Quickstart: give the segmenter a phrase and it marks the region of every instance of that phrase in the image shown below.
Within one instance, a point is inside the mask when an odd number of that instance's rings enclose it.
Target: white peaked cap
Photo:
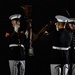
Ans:
[[[67,21],[70,22],[75,22],[75,18],[71,18]]]
[[[67,17],[60,15],[56,15],[55,18],[56,18],[58,22],[68,22],[69,19]]]
[[[19,14],[15,14],[13,15],[12,15],[8,18],[11,20],[18,18],[16,19],[18,19],[22,16]]]

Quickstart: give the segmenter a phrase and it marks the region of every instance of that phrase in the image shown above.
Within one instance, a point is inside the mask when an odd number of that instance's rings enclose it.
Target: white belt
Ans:
[[[24,45],[20,44],[21,45],[17,44],[10,44],[9,47],[15,47],[20,46],[24,48],[25,48]]]
[[[62,50],[69,50],[70,48],[71,47],[64,48],[66,47],[60,47],[52,46],[53,49]]]

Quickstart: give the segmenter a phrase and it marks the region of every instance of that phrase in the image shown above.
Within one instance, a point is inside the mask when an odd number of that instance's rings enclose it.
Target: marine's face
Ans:
[[[13,27],[16,25],[20,25],[20,22],[16,20],[12,20],[11,22]]]
[[[17,32],[18,32],[18,31],[20,27],[20,21],[14,20],[11,21],[13,28],[14,26],[14,31]]]
[[[71,30],[74,30],[75,28],[75,24],[69,23],[69,26]]]
[[[65,28],[65,26],[63,22],[57,22],[56,25],[56,29],[57,31],[62,28]]]
[[[16,20],[12,20],[11,22],[13,27],[17,24]]]

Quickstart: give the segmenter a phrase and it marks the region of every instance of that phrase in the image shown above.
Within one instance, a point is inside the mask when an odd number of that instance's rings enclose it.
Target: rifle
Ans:
[[[47,24],[35,35],[32,40],[33,42],[39,38],[44,31],[45,31],[52,26],[55,22],[54,20],[49,22],[51,23],[49,24]]]
[[[28,55],[30,56],[34,56],[34,54],[32,44],[32,21],[31,16],[32,6],[30,5],[24,5],[20,7],[23,9],[26,20],[28,24],[28,33],[29,37],[28,35],[29,42],[29,46]]]

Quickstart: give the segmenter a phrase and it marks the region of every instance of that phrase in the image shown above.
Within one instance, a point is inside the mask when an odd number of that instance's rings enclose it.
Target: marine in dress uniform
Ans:
[[[71,32],[72,33],[72,37],[71,48],[69,54],[70,52],[69,56],[70,54],[70,73],[71,75],[75,75],[75,18],[70,18],[68,22],[69,22],[68,25],[69,28],[68,28]]]
[[[54,65],[58,64],[56,65],[58,66],[54,67],[54,69],[59,71],[57,73],[60,75],[67,75],[68,74],[69,66],[69,53],[70,45],[72,40],[72,36],[71,32],[65,29],[66,23],[67,23],[69,19],[67,17],[59,15],[55,16],[55,18],[56,18],[58,22],[56,24],[56,29],[57,31],[53,33],[52,38],[52,45],[51,58],[51,66]],[[53,71],[52,74],[53,75]]]
[[[20,22],[21,14],[14,14],[10,16],[9,19],[11,20],[12,28],[9,33],[7,32],[5,36],[6,37],[8,41],[9,51],[9,58],[8,56],[9,60],[9,64],[11,73],[11,75],[25,75],[25,48],[26,50],[25,45],[26,47],[25,43],[26,41],[25,30],[22,30],[21,27]],[[19,66],[19,70],[18,68]]]
[[[47,33],[40,38],[43,40],[49,41],[48,40],[51,42],[50,47],[51,47],[53,48],[49,51],[51,51],[50,56],[50,63],[51,75],[67,75],[68,74],[69,66],[69,52],[70,46],[72,39],[72,34],[69,30],[68,31],[65,27],[69,19],[66,17],[61,15],[57,15],[54,17],[58,20],[57,21],[55,24],[56,26],[56,30],[49,33]]]

